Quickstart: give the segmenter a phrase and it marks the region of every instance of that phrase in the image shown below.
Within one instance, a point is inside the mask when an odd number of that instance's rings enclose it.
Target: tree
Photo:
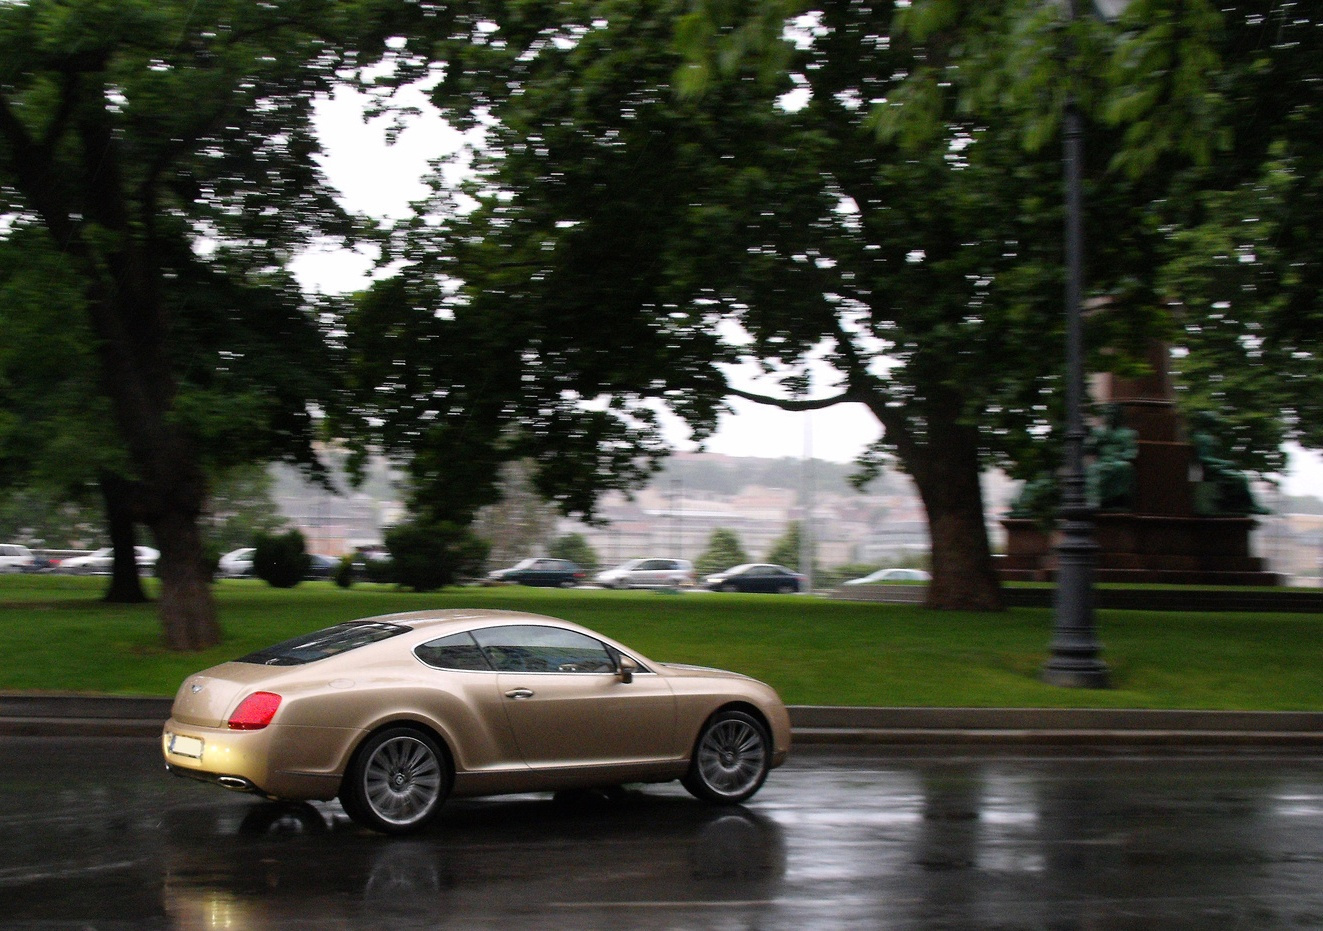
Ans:
[[[785,534],[777,540],[767,554],[764,561],[787,567],[797,571],[802,564],[803,544],[803,524],[799,521],[790,521]],[[811,558],[812,563],[816,566],[816,551]]]
[[[554,558],[564,559],[575,563],[589,573],[594,573],[600,567],[600,559],[595,551],[582,534],[574,533],[569,533],[556,538],[551,544],[548,550],[548,555]]]
[[[748,562],[749,558],[742,546],[736,533],[726,528],[717,528],[711,533],[706,547],[696,560],[695,567],[696,573],[700,578]]]
[[[25,235],[45,237],[44,252],[58,254],[77,299],[59,295],[64,315],[87,322],[97,383],[120,462],[102,475],[112,535],[119,551],[136,523],[150,527],[160,550],[160,611],[167,645],[176,649],[202,649],[220,639],[198,525],[206,504],[209,458],[230,463],[280,455],[312,465],[312,402],[327,371],[317,321],[282,266],[295,249],[319,236],[344,236],[354,228],[320,178],[309,120],[313,99],[337,82],[336,70],[368,60],[379,21],[368,4],[311,0],[197,4],[154,0],[36,0],[0,6],[0,206]]]
[[[1015,130],[995,111],[965,116],[946,106],[938,134],[923,141],[881,138],[868,101],[884,98],[941,45],[912,41],[894,29],[892,4],[827,3],[784,41],[785,11],[776,3],[741,5],[757,28],[692,23],[682,3],[634,4],[604,1],[558,5],[539,21],[523,5],[488,3],[473,9],[474,31],[453,33],[435,52],[448,61],[433,100],[456,125],[486,130],[469,212],[440,196],[432,209],[443,222],[413,227],[408,254],[421,273],[457,282],[450,301],[421,301],[458,317],[477,308],[512,345],[507,367],[535,386],[548,381],[562,400],[620,405],[641,395],[661,399],[689,420],[702,438],[725,396],[738,395],[800,411],[846,401],[866,404],[886,429],[883,445],[915,479],[928,513],[933,544],[932,606],[997,608],[1001,601],[987,541],[979,476],[984,466],[1038,455],[1026,438],[1050,429],[1059,365],[1040,346],[1060,329],[1059,165],[1053,156],[1026,157]],[[701,94],[679,95],[697,60],[676,50],[679,36],[718,34],[747,54],[714,47],[711,60],[734,62],[729,80],[710,80]],[[782,373],[783,395],[757,395],[728,386],[720,365],[748,358]],[[805,359],[824,350],[843,388],[826,399],[806,396]]]
[[[929,605],[995,609],[1001,601],[987,541],[979,476],[991,464],[1024,478],[1058,465],[1063,357],[1060,118],[1069,100],[1091,116],[1086,174],[1090,292],[1110,309],[1090,323],[1093,368],[1140,372],[1152,339],[1180,337],[1187,404],[1235,415],[1238,457],[1272,467],[1282,436],[1309,437],[1317,420],[1317,261],[1309,246],[1317,223],[1317,15],[1306,3],[1219,5],[1197,0],[1137,0],[1116,27],[1049,3],[884,2],[631,4],[584,0],[547,8],[491,1],[471,7],[469,24],[428,49],[448,62],[433,99],[456,124],[484,132],[469,212],[442,196],[434,206],[442,222],[417,229],[409,253],[456,284],[448,309],[486,300],[514,304],[535,357],[566,383],[595,359],[598,333],[579,321],[604,321],[632,359],[650,344],[667,346],[666,371],[593,382],[601,397],[649,395],[674,404],[703,434],[721,397],[734,394],[797,411],[852,401],[866,405],[886,431],[869,459],[891,454],[916,482],[928,514],[933,548]],[[781,376],[782,393],[754,393],[711,381],[713,369],[735,359],[755,360]],[[584,336],[589,352],[543,356],[537,320]],[[839,391],[815,397],[804,362],[816,352],[835,368]],[[1284,401],[1265,415],[1261,398]]]

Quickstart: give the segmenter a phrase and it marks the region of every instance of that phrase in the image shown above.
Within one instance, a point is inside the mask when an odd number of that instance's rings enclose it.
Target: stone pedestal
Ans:
[[[1133,507],[1126,511],[1101,512],[1095,515],[1095,537],[1098,547],[1095,581],[1208,585],[1278,585],[1280,580],[1250,553],[1250,534],[1258,522],[1250,516],[1197,516],[1194,503],[1203,491],[1199,465],[1176,412],[1166,366],[1167,347],[1156,347],[1149,359],[1153,374],[1133,380],[1105,374],[1096,378],[1092,391],[1099,402],[1119,405],[1123,424],[1136,432]],[[998,559],[998,570],[1003,580],[1050,581],[1055,577],[1055,536],[1028,519],[1006,519],[1007,553]]]

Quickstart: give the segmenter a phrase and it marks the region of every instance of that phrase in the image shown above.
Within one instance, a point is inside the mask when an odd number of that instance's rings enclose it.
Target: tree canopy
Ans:
[[[582,0],[543,8],[504,2],[473,3],[441,33],[410,37],[404,49],[418,77],[444,61],[432,98],[448,120],[481,136],[471,151],[477,178],[460,194],[442,189],[403,239],[409,286],[439,291],[414,306],[450,325],[464,318],[494,322],[509,363],[501,369],[537,396],[538,416],[591,402],[622,413],[648,397],[668,403],[704,435],[725,396],[740,395],[799,410],[850,400],[865,404],[885,429],[872,461],[891,456],[916,479],[934,540],[930,605],[995,608],[1000,602],[986,536],[979,473],[992,464],[1024,477],[1056,466],[1064,347],[1060,115],[1070,99],[1090,115],[1086,182],[1089,293],[1109,308],[1090,323],[1094,368],[1142,369],[1151,339],[1173,340],[1184,355],[1185,403],[1237,413],[1241,459],[1271,466],[1283,435],[1304,436],[1317,360],[1279,285],[1311,308],[1312,257],[1274,247],[1292,245],[1260,189],[1309,195],[1308,142],[1295,146],[1288,127],[1312,114],[1313,14],[1294,2],[1265,17],[1250,4],[1218,8],[1202,0],[1136,0],[1119,24],[1067,17],[1064,5],[1022,2],[669,3]],[[758,396],[727,381],[725,363],[751,358],[781,376],[782,393]],[[1238,302],[1263,301],[1226,328],[1218,316],[1229,272],[1240,276]],[[1256,135],[1252,110],[1262,89],[1284,128]],[[437,357],[438,334],[395,357],[396,370]],[[837,373],[827,395],[807,377],[806,359],[816,353]],[[1270,348],[1284,363],[1234,375],[1225,370]],[[1289,405],[1265,415],[1251,395],[1268,381]]]
[[[381,54],[381,21],[370,3],[295,0],[198,4],[152,0],[32,0],[0,5],[0,211],[42,267],[64,270],[45,292],[11,249],[4,280],[25,290],[23,305],[6,309],[51,341],[45,354],[81,352],[95,359],[94,369],[64,369],[68,376],[99,385],[81,414],[70,409],[71,388],[52,396],[48,419],[32,421],[34,431],[47,437],[24,462],[11,457],[5,466],[32,471],[52,455],[60,416],[99,421],[74,433],[94,443],[98,435],[115,434],[101,477],[117,553],[127,550],[134,524],[150,526],[160,551],[161,611],[167,642],[175,648],[203,648],[219,638],[197,526],[206,505],[207,466],[276,455],[312,462],[313,401],[326,393],[320,380],[328,370],[318,322],[283,267],[295,250],[321,236],[349,236],[356,228],[319,175],[310,118],[313,101],[355,67]],[[9,379],[4,413],[23,416],[23,392]],[[6,454],[23,434],[4,428]],[[26,313],[44,298],[51,308]]]

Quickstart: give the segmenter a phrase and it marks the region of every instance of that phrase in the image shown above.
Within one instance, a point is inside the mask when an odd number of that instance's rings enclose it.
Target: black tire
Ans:
[[[348,815],[360,825],[386,834],[404,834],[420,829],[437,814],[449,793],[453,779],[447,756],[433,737],[420,730],[407,727],[392,727],[374,734],[357,751],[345,775],[340,794],[341,803]]]
[[[735,804],[745,801],[760,789],[770,769],[772,749],[769,733],[761,721],[742,711],[728,710],[715,713],[704,725],[695,744],[688,773],[681,781],[686,790],[699,799],[724,804]]]

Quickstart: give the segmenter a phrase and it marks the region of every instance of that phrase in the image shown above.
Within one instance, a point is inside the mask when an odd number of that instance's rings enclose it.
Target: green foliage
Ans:
[[[741,544],[738,535],[732,530],[724,528],[717,528],[710,534],[707,545],[695,562],[696,575],[700,578],[748,562],[749,558]]]
[[[488,544],[477,537],[466,527],[451,522],[416,519],[393,527],[386,533],[385,542],[391,554],[391,567],[394,579],[399,585],[421,592],[432,591],[478,575],[487,556]],[[370,559],[367,564],[370,568],[373,564]]]
[[[280,535],[258,535],[254,541],[253,574],[275,588],[292,588],[304,579],[310,566],[310,558],[306,551],[305,539],[299,530],[292,530]]]
[[[347,552],[340,560],[332,576],[332,580],[336,586],[345,589],[350,588],[355,580],[356,574],[355,555]]]
[[[548,547],[548,555],[554,558],[570,560],[578,565],[590,574],[596,572],[600,567],[600,560],[597,553],[582,534],[570,533],[555,538]]]
[[[109,544],[102,514],[90,506],[61,502],[61,496],[55,496],[36,488],[18,488],[0,496],[0,540],[56,549],[87,549]]]
[[[0,359],[0,486],[47,480],[81,490],[102,472],[114,486],[116,522],[152,524],[167,561],[180,568],[163,579],[170,591],[159,602],[173,647],[196,650],[220,636],[208,590],[196,583],[193,558],[210,472],[249,461],[285,458],[315,470],[313,410],[333,407],[335,365],[323,335],[321,314],[304,299],[286,268],[291,256],[315,240],[346,241],[359,231],[321,174],[312,118],[317,97],[385,53],[386,17],[397,4],[367,0],[216,0],[31,0],[0,4],[0,206],[5,238],[19,237],[26,248],[0,252],[0,288],[28,263],[62,272],[48,277],[48,307],[30,317],[32,336],[48,338],[38,357],[57,363],[38,383],[54,387],[43,405],[22,407],[25,392],[4,390],[14,359]],[[24,306],[46,285],[22,283]],[[47,474],[38,466],[63,458],[65,465]],[[81,455],[61,456],[60,444],[73,444]],[[80,379],[92,387],[81,396],[72,389]],[[14,428],[30,411],[31,427]]]
[[[783,566],[797,571],[801,564],[804,541],[803,524],[796,520],[790,522],[785,533],[775,542],[765,557],[765,561]],[[810,562],[816,565],[816,546],[810,541],[811,553]]]

